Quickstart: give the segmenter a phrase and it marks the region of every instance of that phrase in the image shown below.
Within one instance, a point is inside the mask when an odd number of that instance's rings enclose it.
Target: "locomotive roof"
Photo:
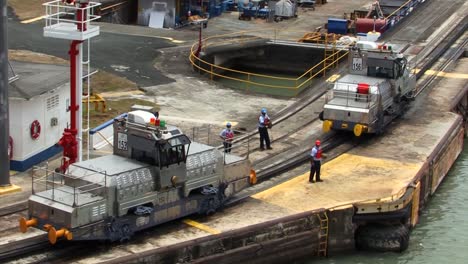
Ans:
[[[336,81],[339,83],[350,83],[354,84],[361,83],[366,83],[370,85],[371,86],[375,86],[383,82],[387,82],[387,79],[361,75],[355,74],[347,74],[345,75]]]
[[[74,171],[75,172],[80,169],[84,169],[92,172],[105,174],[109,176],[117,175],[125,172],[142,168],[150,166],[149,165],[141,162],[116,155],[110,154],[112,155],[108,155],[84,161],[77,163],[72,164],[70,167],[70,173],[68,174],[74,175]]]

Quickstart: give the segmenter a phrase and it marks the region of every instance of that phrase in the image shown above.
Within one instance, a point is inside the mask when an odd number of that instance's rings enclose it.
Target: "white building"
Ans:
[[[9,108],[10,134],[13,144],[13,151],[10,166],[12,170],[23,171],[45,160],[62,151],[62,147],[55,145],[61,137],[64,129],[70,121],[70,115],[68,109],[70,101],[69,66],[64,66],[32,63],[16,62],[11,61],[15,74],[19,76],[19,79],[14,81],[9,84]]]

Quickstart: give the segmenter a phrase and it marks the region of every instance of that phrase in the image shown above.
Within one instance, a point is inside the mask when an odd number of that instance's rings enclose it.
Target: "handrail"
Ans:
[[[341,48],[315,65],[310,68],[301,75],[295,78],[289,77],[282,77],[249,72],[227,68],[219,65],[216,65],[200,58],[196,54],[199,43],[194,43],[191,47],[189,58],[190,63],[199,70],[209,74],[213,78],[214,76],[239,82],[244,83],[249,87],[249,85],[279,89],[298,90],[308,83],[319,74],[324,72],[333,65],[343,58],[348,55],[349,52]],[[202,46],[205,48],[216,44],[223,43],[243,42],[247,40],[260,39],[264,38],[256,36],[245,38],[244,34],[252,32],[258,32],[258,30],[252,30],[250,31],[246,31],[213,36],[208,37],[202,40]],[[264,79],[276,80],[280,80],[290,84],[276,85],[259,82],[251,79],[251,77],[256,77]],[[243,75],[244,78],[234,77],[215,72],[218,70]],[[315,74],[310,74],[325,62],[330,60],[331,57],[334,62],[322,68]],[[226,36],[234,37],[238,37],[215,43],[209,43],[208,40],[218,39]],[[310,75],[306,80],[302,81],[302,79],[308,75]],[[277,40],[277,34],[275,30],[275,40]],[[318,40],[317,42],[327,42]],[[343,54],[339,56],[340,53],[344,53]]]

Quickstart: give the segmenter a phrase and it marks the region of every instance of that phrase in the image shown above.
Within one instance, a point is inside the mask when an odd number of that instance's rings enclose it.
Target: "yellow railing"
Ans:
[[[194,43],[191,48],[189,59],[193,67],[208,74],[212,80],[216,77],[230,80],[242,85],[248,90],[255,87],[287,90],[289,95],[297,95],[304,87],[312,82],[312,79],[323,73],[324,74],[331,66],[335,65],[348,54],[348,50],[337,50],[296,78],[275,76],[236,70],[211,63],[197,56],[198,43]],[[257,30],[252,30],[208,37],[202,40],[202,46],[201,51],[206,52],[207,47],[219,47],[225,45],[253,43],[251,42],[261,40],[276,42],[274,41],[291,41],[291,37],[287,38],[281,37],[277,30],[272,31],[264,30],[260,32]],[[328,36],[324,39],[317,35],[315,43],[321,44],[331,43],[327,40]],[[301,38],[297,37],[292,38],[294,42],[303,40],[307,34]]]

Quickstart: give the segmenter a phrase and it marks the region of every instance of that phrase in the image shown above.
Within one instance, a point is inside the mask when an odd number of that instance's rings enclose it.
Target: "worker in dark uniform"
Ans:
[[[229,153],[231,152],[233,137],[234,139],[234,133],[232,129],[231,128],[231,123],[229,122],[227,122],[226,127],[227,128],[223,129],[219,136],[220,136],[221,139],[223,139],[224,151],[225,153]]]
[[[262,151],[265,150],[265,144],[267,149],[272,149],[270,145],[270,140],[268,132],[268,128],[272,127],[271,121],[268,115],[267,116],[267,112],[266,108],[262,108],[261,111],[261,115],[259,116],[258,123],[258,129],[260,136],[260,148]]]
[[[310,183],[314,183],[314,175],[316,175],[316,182],[320,182],[324,181],[320,179],[320,173],[322,157],[322,150],[320,147],[320,140],[316,140],[315,145],[312,149],[310,154],[311,160],[311,167],[310,171],[309,180]]]

